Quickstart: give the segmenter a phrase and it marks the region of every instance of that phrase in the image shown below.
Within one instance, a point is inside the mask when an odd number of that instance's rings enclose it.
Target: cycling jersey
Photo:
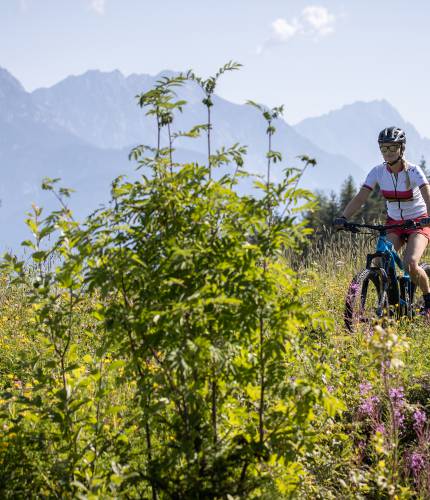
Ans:
[[[396,175],[387,163],[380,164],[372,169],[367,176],[365,181],[363,187],[372,191],[377,183],[379,185],[381,193],[385,197],[388,217],[395,220],[413,219],[427,214],[427,208],[421,193],[420,188],[429,183],[423,171],[419,166],[407,162],[407,167],[400,170]]]

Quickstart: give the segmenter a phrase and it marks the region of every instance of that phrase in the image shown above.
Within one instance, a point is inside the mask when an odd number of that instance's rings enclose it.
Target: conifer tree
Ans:
[[[376,186],[372,191],[369,197],[362,210],[362,217],[365,221],[370,223],[385,222],[386,216],[386,204],[384,199],[380,191],[379,186]]]
[[[332,191],[329,196],[322,192],[318,192],[315,194],[316,200],[316,207],[305,214],[306,219],[309,227],[313,228],[317,232],[324,227],[331,227],[334,219],[338,214],[340,210],[338,198],[335,192]]]
[[[339,197],[339,209],[341,213],[347,205],[352,199],[356,194],[357,191],[355,185],[353,178],[350,174],[342,185]]]
[[[341,214],[349,202],[355,195],[358,192],[353,179],[350,175],[343,183],[339,193],[332,192],[328,195],[323,192],[318,192],[315,194],[316,200],[316,208],[307,212],[305,215],[308,225],[315,230],[311,238],[318,238],[318,235],[323,227],[328,228],[332,228],[333,220],[340,214]],[[354,215],[353,220],[371,223],[385,222],[386,217],[386,207],[384,198],[382,197],[378,185],[372,191],[368,199],[362,208]]]
[[[425,157],[422,154],[421,159],[419,165],[423,171],[427,178],[429,178],[430,176],[430,174],[427,168]]]

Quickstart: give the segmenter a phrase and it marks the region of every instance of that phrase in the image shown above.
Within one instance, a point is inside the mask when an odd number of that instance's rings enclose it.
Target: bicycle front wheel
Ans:
[[[424,303],[421,292],[416,286],[416,285],[412,283],[411,290],[412,313],[412,315],[418,314],[422,311],[424,307]],[[430,264],[426,263],[421,263],[420,266],[426,273],[430,281]]]
[[[384,286],[383,273],[383,269],[365,269],[357,274],[350,283],[346,298],[344,318],[346,328],[351,332],[358,331],[359,325],[364,325],[366,329],[371,330],[374,321],[386,314],[388,310],[388,297]]]
[[[409,278],[407,279],[403,277],[399,279],[400,300],[399,303],[399,317],[404,316],[410,319],[412,319],[414,311],[413,312],[412,295],[412,283]]]

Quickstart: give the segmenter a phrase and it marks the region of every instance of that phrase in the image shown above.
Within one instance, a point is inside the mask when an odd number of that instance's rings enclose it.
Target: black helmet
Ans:
[[[379,134],[378,139],[378,143],[399,143],[404,145],[406,142],[406,137],[405,133],[402,129],[392,126],[394,127],[389,127],[382,130]]]

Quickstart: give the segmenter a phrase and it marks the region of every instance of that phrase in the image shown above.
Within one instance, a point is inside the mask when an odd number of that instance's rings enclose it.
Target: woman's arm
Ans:
[[[430,185],[428,184],[423,185],[420,190],[427,207],[427,214],[430,215]]]
[[[369,189],[362,187],[355,197],[348,203],[343,212],[342,216],[348,219],[358,211],[367,200],[371,192]],[[429,202],[430,200],[430,188],[429,190]],[[430,186],[425,186],[428,187]]]

